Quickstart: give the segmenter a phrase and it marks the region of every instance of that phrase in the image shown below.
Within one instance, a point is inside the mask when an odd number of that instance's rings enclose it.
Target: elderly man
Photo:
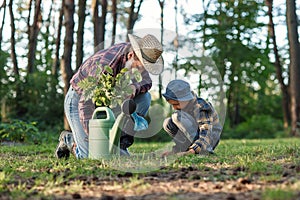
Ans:
[[[57,158],[62,158],[67,157],[72,153],[78,158],[88,158],[88,136],[89,132],[88,127],[88,123],[92,116],[95,106],[91,99],[86,101],[82,94],[83,92],[78,85],[79,82],[89,76],[97,76],[96,72],[99,65],[104,66],[110,66],[115,76],[125,67],[131,70],[135,68],[140,72],[142,79],[139,83],[133,79],[131,85],[133,92],[130,96],[136,104],[136,113],[142,116],[145,116],[150,106],[151,98],[149,91],[152,85],[152,81],[149,75],[149,73],[157,75],[163,71],[163,60],[161,56],[163,51],[162,46],[155,36],[149,34],[141,38],[131,34],[128,35],[130,42],[117,44],[103,50],[97,52],[85,61],[74,75],[70,81],[70,87],[68,93],[66,94],[64,106],[66,116],[71,128],[72,132],[68,131],[63,131],[59,138],[59,143],[55,152]],[[127,133],[123,131],[120,140],[121,154],[129,155],[127,148],[132,145],[134,133]]]

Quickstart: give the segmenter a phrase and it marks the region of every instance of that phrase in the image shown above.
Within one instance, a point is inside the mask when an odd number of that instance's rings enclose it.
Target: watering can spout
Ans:
[[[119,155],[120,153],[120,143],[121,129],[123,126],[126,115],[129,116],[136,111],[136,103],[131,99],[126,99],[122,104],[121,108],[122,112],[121,113],[117,118],[111,130],[110,131],[110,146],[109,151],[111,154],[115,154]]]

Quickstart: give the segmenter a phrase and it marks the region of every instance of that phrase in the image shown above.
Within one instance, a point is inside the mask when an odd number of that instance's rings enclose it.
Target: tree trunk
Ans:
[[[15,33],[16,29],[15,28],[15,22],[13,10],[13,0],[10,0],[9,7],[10,18],[11,24],[11,36],[10,40],[11,44],[11,57],[13,65],[13,69],[15,80],[15,90],[16,92],[15,103],[16,101],[15,106],[16,115],[19,116],[24,116],[22,115],[26,112],[26,108],[23,107],[20,102],[21,102],[22,98],[22,92],[20,78],[20,74],[18,66],[16,51],[15,46],[16,46]]]
[[[286,8],[287,24],[288,36],[290,55],[290,84],[291,106],[291,136],[296,136],[300,134],[299,132],[300,122],[300,91],[300,59],[299,54],[300,56],[299,35],[297,29],[298,28],[296,10],[296,1],[294,0],[287,0],[286,2],[287,10]]]
[[[16,80],[19,80],[19,70],[17,61],[17,57],[15,48],[16,44],[15,37],[15,28],[13,8],[13,0],[10,0],[9,7],[10,18],[11,24],[11,36],[10,40],[11,44],[11,57],[13,65],[13,69]]]
[[[99,8],[98,10],[99,5],[98,0],[93,0],[92,5],[92,12],[93,17],[92,17],[94,25],[94,51],[96,52],[99,50],[104,48],[104,41],[105,27],[107,11],[107,0],[102,0],[102,15],[103,16],[99,17]]]
[[[6,14],[5,16],[6,12],[6,0],[4,0],[2,6],[0,8],[0,12],[3,7],[3,17],[0,28],[0,52],[2,49],[2,45],[1,47],[2,43],[3,38],[2,40],[3,30],[5,19]]]
[[[98,45],[100,40],[99,25],[99,21],[98,23],[99,17],[99,12],[98,7],[99,5],[98,0],[93,0],[91,5],[92,9],[92,19],[94,26],[94,47],[95,49]],[[97,51],[95,50],[94,50],[95,52]]]
[[[112,13],[113,19],[112,34],[112,40],[111,45],[114,45],[115,43],[116,30],[117,20],[117,2],[116,0],[112,0]]]
[[[276,39],[275,28],[273,21],[273,13],[272,15],[273,7],[273,0],[266,0],[266,4],[268,8],[269,24],[268,31],[269,35],[272,40],[273,44],[273,48],[275,59],[275,63],[274,63],[276,71],[276,75],[279,82],[282,94],[282,102],[283,114],[284,128],[288,128],[289,123],[290,119],[289,105],[289,101],[288,86],[285,85],[283,80],[282,73],[282,68],[278,51]]]
[[[178,52],[179,46],[179,40],[178,23],[178,0],[175,0],[175,4],[174,8],[175,12],[175,31],[176,37],[173,42],[174,48],[176,53],[175,54],[175,59],[174,68],[175,80],[177,77],[177,72],[179,67],[178,64],[179,50]]]
[[[163,0],[158,0],[161,10],[161,16],[160,14],[161,19],[160,17],[161,21],[161,43],[163,46],[163,42],[164,28],[164,7],[165,1]],[[159,99],[162,99],[162,78],[160,74],[159,76],[159,87],[158,85],[159,89],[158,87],[159,91]]]
[[[127,32],[130,33],[132,32],[133,28],[135,23],[138,18],[138,16],[143,0],[140,0],[139,4],[138,5],[136,13],[134,10],[135,10],[135,0],[131,0],[131,5],[129,11],[129,15],[127,23]]]
[[[62,5],[59,13],[59,17],[57,31],[56,43],[55,44],[56,48],[54,60],[52,68],[52,75],[54,75],[56,77],[58,73],[58,69],[60,64],[60,49],[61,33],[63,20],[64,12],[64,8],[65,2],[66,1],[62,0]]]
[[[104,42],[102,43],[104,43],[105,35],[105,27],[106,23],[107,9],[107,4],[108,6],[107,0],[102,0],[102,14],[100,20],[100,43]]]
[[[76,54],[76,69],[78,69],[82,63],[83,61],[83,45],[84,27],[85,19],[86,1],[84,0],[79,0],[78,17],[78,26],[77,37]]]
[[[66,32],[65,30],[64,47],[64,52],[61,64],[61,71],[64,83],[65,84],[64,89],[64,94],[66,94],[69,88],[70,84],[69,82],[73,74],[72,67],[71,69],[72,53],[72,49],[74,41],[73,39],[74,29],[74,10],[75,5],[74,4],[74,0],[65,0],[64,11],[64,17],[65,15],[64,21]],[[64,121],[64,128],[67,130],[71,129],[70,128],[65,116]]]
[[[31,24],[29,23],[31,16],[30,18],[30,13],[29,15],[28,24],[28,36],[29,40],[28,49],[28,66],[27,71],[29,75],[35,71],[34,67],[35,59],[35,55],[37,43],[37,37],[40,29],[42,17],[41,16],[41,8],[40,10],[41,4],[41,0],[37,0],[33,2],[35,3],[34,11],[33,24]],[[30,0],[30,8],[31,9],[31,4],[32,2]],[[31,13],[31,10],[28,11]]]

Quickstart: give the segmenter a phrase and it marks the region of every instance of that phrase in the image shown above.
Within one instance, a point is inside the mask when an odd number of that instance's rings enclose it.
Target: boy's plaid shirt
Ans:
[[[219,118],[217,113],[212,105],[208,102],[203,99],[198,97],[195,94],[195,97],[189,105],[188,105],[186,110],[182,110],[192,115],[198,124],[198,132],[197,137],[189,148],[194,150],[197,153],[204,151],[213,153],[213,148],[218,144],[222,130],[222,127],[219,121]]]

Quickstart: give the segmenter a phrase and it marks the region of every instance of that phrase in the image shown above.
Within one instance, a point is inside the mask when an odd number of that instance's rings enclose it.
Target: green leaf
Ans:
[[[109,74],[113,75],[113,71],[111,67],[107,65],[105,67],[104,65],[104,70],[108,72]]]

